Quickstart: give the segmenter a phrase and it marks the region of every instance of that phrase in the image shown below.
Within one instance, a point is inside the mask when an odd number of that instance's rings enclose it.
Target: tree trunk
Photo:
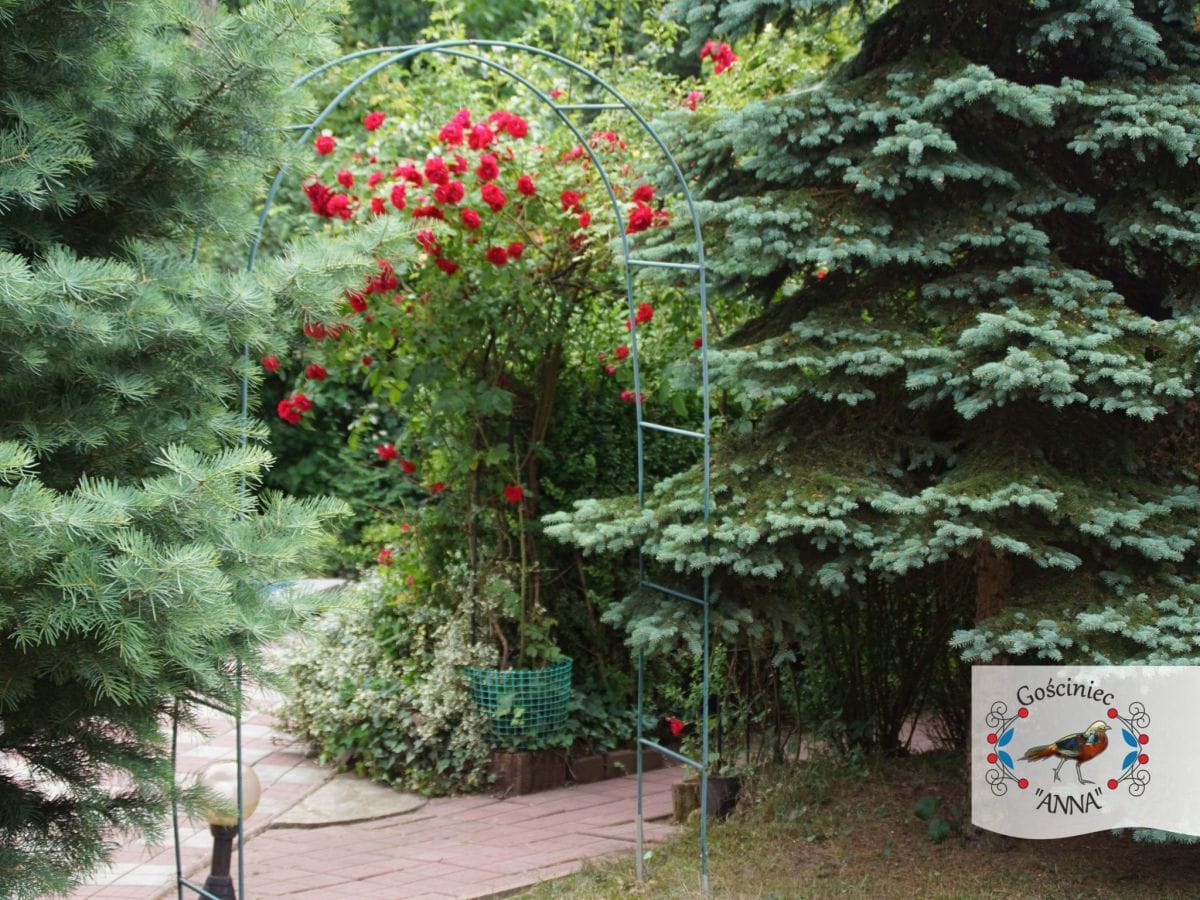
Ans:
[[[999,614],[1005,607],[1012,579],[1012,563],[1002,552],[995,549],[990,542],[985,540],[978,545],[975,564],[976,580],[976,596],[975,619],[976,624]]]

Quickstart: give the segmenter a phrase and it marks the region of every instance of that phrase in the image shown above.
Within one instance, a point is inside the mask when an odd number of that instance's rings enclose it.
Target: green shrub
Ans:
[[[374,578],[354,589],[351,602],[325,613],[286,653],[287,700],[282,712],[289,728],[313,745],[323,763],[331,763],[369,777],[428,794],[440,794],[481,788],[486,782],[490,750],[487,719],[474,708],[461,667],[495,665],[495,650],[470,640],[470,623],[465,615],[418,603],[408,592],[396,593],[391,579]]]

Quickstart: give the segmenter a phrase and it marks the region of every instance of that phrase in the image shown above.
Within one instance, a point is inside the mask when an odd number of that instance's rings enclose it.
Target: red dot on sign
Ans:
[[[1022,718],[1026,718],[1028,715],[1028,709],[1024,707],[1020,707],[1017,712],[1018,717]]]
[[[986,739],[989,744],[995,744],[997,741],[997,735],[994,733],[989,733]]]
[[[1118,786],[1118,781],[1115,779],[1108,779],[1107,785],[1110,790],[1116,790]]]
[[[987,755],[987,762],[990,764],[994,764],[997,762],[998,758],[997,754],[992,753]]]
[[[1149,739],[1148,734],[1142,734],[1138,736],[1138,740],[1139,744],[1145,745]]]
[[[1138,758],[1139,763],[1143,765],[1148,763],[1149,758],[1147,754],[1141,754]]]
[[[1019,788],[1023,790],[1027,788],[1029,784],[1028,779],[1024,778],[1020,778],[1017,783]]]
[[[1107,712],[1108,717],[1113,719],[1117,718],[1118,714],[1118,710],[1115,708],[1109,708]]]

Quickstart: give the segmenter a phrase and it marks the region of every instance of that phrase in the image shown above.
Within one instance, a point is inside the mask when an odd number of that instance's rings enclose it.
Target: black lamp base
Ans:
[[[203,886],[205,891],[220,900],[237,900],[233,879],[230,874],[233,842],[239,830],[235,826],[209,825],[214,839],[213,853],[211,871]]]

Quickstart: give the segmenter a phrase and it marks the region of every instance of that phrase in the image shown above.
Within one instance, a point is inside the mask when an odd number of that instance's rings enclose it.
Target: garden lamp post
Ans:
[[[198,776],[198,784],[208,789],[220,803],[220,808],[205,808],[203,811],[214,839],[211,869],[203,887],[205,892],[221,900],[237,900],[231,869],[233,839],[238,835],[238,821],[239,797],[238,782],[239,764],[231,760],[222,760],[210,764]],[[243,821],[251,816],[257,807],[261,794],[261,785],[252,768],[241,765],[241,817]]]

